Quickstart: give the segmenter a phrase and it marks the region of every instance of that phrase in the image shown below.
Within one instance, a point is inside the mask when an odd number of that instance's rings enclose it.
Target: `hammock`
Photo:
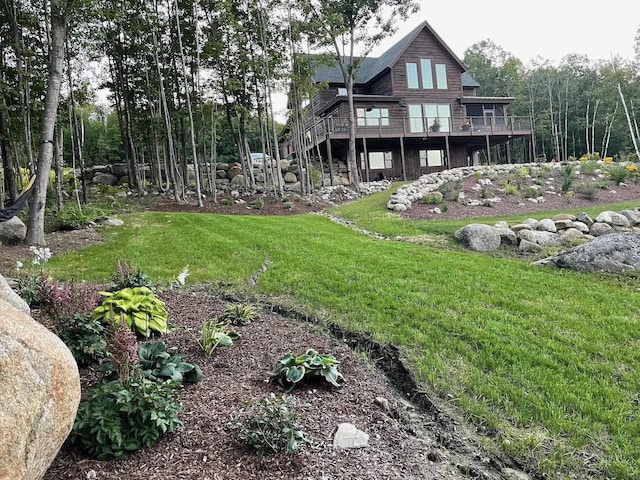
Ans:
[[[0,222],[6,222],[12,218],[23,209],[27,202],[29,198],[31,191],[33,185],[35,181],[35,176],[32,176],[29,182],[16,200],[14,204],[4,210],[0,210]]]

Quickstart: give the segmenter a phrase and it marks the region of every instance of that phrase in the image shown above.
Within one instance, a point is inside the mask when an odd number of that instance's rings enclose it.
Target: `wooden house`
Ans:
[[[467,67],[425,21],[377,58],[365,58],[354,80],[354,102],[356,117],[356,146],[361,176],[365,181],[382,177],[413,180],[425,173],[477,163],[479,151],[483,151],[490,162],[491,146],[508,144],[511,139],[525,136],[533,138],[530,117],[512,117],[507,115],[507,106],[515,99],[506,97],[481,97],[476,95],[479,84],[466,72]],[[346,162],[349,138],[347,93],[339,66],[328,66],[318,63],[313,68],[313,82],[323,85],[306,108],[303,138],[295,139],[291,129],[285,129],[282,145],[284,155],[297,156],[295,145],[321,157],[333,169],[338,162]]]

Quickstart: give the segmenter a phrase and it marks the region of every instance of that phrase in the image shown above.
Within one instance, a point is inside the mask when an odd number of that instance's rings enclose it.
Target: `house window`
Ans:
[[[409,89],[419,89],[418,74],[418,69],[416,63],[407,63],[406,66],[407,81],[407,85]]]
[[[421,105],[409,105],[410,129],[411,133],[421,133],[426,131],[427,129],[432,132],[447,132],[451,131],[451,109],[450,105],[444,104],[423,104]]]
[[[419,150],[420,167],[436,167],[444,165],[444,150]]]
[[[369,168],[373,170],[379,169],[388,169],[392,168],[392,154],[391,150],[386,152],[369,152]]]
[[[423,89],[433,89],[432,63],[430,59],[421,59],[420,64],[421,64],[422,86]]]
[[[347,89],[345,88],[338,88],[338,92],[337,95],[340,96],[347,96]]]
[[[357,122],[357,126],[389,126],[389,112],[388,108],[373,108],[369,109],[359,108],[356,110]]]
[[[445,90],[448,89],[447,77],[446,64],[436,64],[435,66],[436,72],[436,76],[437,88]]]

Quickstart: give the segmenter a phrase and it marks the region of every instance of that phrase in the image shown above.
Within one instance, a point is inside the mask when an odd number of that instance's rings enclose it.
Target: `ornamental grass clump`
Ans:
[[[285,392],[289,392],[304,380],[311,381],[323,378],[332,385],[339,387],[343,376],[338,370],[337,366],[340,362],[331,354],[323,355],[312,349],[308,349],[304,354],[297,356],[291,353],[288,354],[279,361],[270,373],[272,381],[276,381],[283,388]]]

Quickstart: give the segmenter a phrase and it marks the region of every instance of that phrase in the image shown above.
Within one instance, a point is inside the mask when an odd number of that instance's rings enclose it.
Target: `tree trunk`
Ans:
[[[40,148],[38,156],[36,177],[29,203],[29,213],[27,225],[28,230],[25,242],[29,245],[45,245],[44,230],[44,218],[47,188],[52,161],[54,135],[61,84],[67,23],[66,14],[61,7],[60,0],[51,0],[50,4],[51,12],[51,46],[47,88],[42,119],[40,139]]]

